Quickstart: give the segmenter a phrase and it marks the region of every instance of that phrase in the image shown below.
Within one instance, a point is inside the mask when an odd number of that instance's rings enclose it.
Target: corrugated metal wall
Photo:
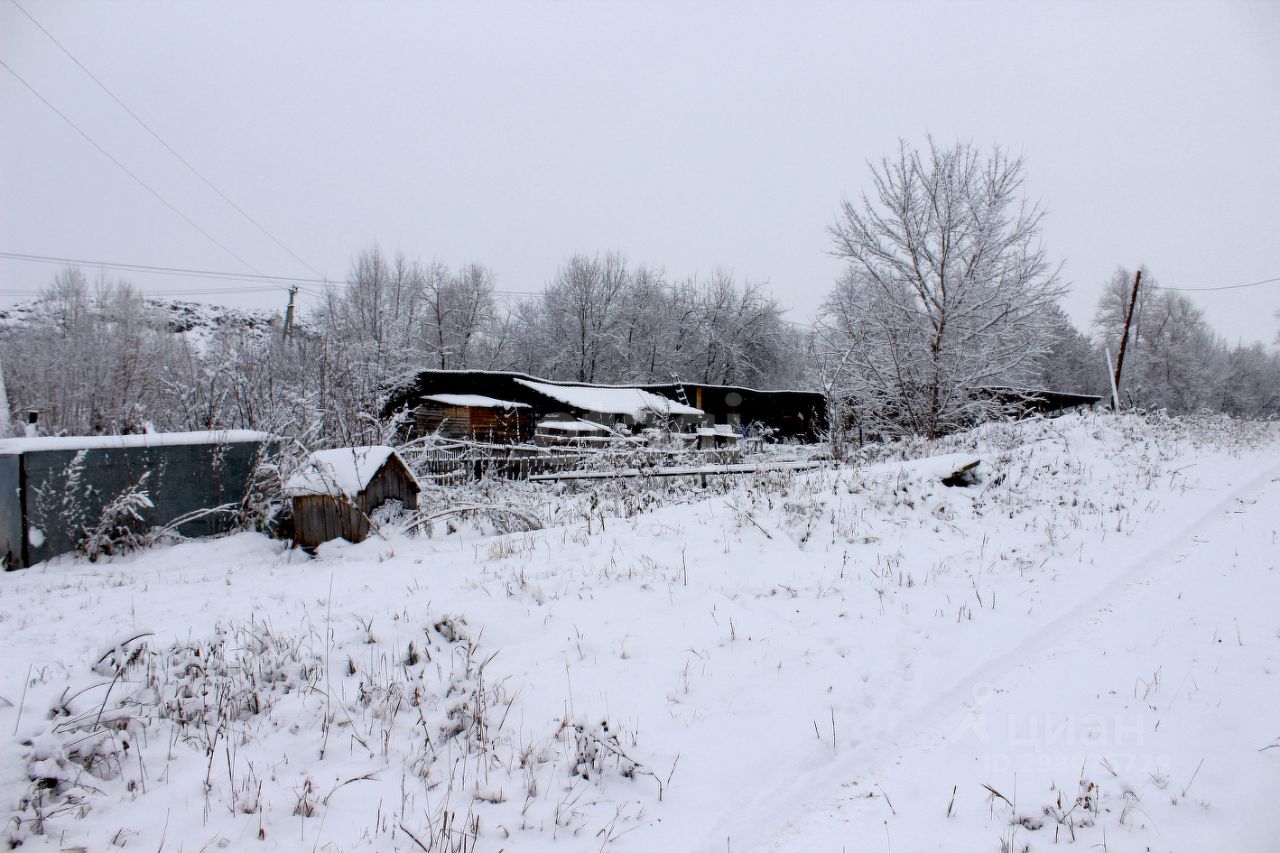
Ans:
[[[23,566],[23,534],[24,528],[21,501],[21,457],[17,455],[0,455],[0,562],[6,568]]]
[[[0,488],[4,493],[0,514],[0,543],[6,547],[7,567],[27,566],[75,549],[86,527],[96,524],[107,504],[140,482],[154,504],[137,526],[142,531],[165,525],[186,514],[242,500],[262,444],[258,442],[221,443],[76,450],[35,450],[0,456]],[[188,536],[210,535],[229,529],[230,516],[222,512],[183,524],[178,532]],[[24,547],[13,548],[14,536]]]

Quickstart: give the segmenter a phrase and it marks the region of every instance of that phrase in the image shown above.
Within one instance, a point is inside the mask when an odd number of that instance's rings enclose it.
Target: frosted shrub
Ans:
[[[145,472],[137,483],[111,500],[104,508],[97,522],[91,527],[85,528],[84,535],[78,546],[78,551],[92,562],[104,555],[108,556],[138,549],[146,544],[146,536],[137,531],[144,520],[143,511],[154,508],[154,504],[144,486],[151,472]]]
[[[355,782],[381,786],[382,814],[392,818],[369,831],[369,849],[385,849],[402,833],[412,835],[428,850],[471,850],[486,832],[584,832],[592,819],[608,824],[607,834],[638,818],[598,810],[600,786],[632,784],[636,775],[653,775],[626,751],[636,745],[610,722],[565,724],[535,732],[515,732],[513,708],[522,690],[488,674],[497,651],[483,652],[462,615],[446,613],[427,617],[406,645],[384,648],[367,623],[337,655],[313,633],[281,632],[260,622],[218,624],[210,635],[159,644],[143,634],[118,642],[85,668],[81,686],[67,688],[21,736],[27,786],[8,825],[7,843],[19,847],[32,836],[58,837],[101,805],[119,809],[146,796],[159,778],[179,787],[167,796],[205,800],[205,818],[262,815],[261,834],[270,831],[272,815],[324,819],[334,790]],[[324,778],[349,773],[332,791]]]

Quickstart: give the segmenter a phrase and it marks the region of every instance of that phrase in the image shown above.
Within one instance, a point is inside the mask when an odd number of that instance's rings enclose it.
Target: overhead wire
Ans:
[[[1148,285],[1151,289],[1157,289],[1192,292],[1203,292],[1222,291],[1249,288],[1271,284],[1280,283],[1280,277],[1275,277],[1258,281],[1233,285],[1194,287],[1179,287],[1156,284]]]
[[[346,287],[346,282],[335,282],[325,278],[269,275],[264,273],[244,273],[65,257],[0,251],[0,259],[60,265],[78,265],[120,271],[233,281],[262,282],[263,287],[247,289],[263,291],[296,286],[318,297],[323,290]],[[1257,281],[1231,285],[1195,287],[1179,287],[1155,284],[1145,286],[1156,289],[1197,292],[1225,291],[1280,283],[1280,276]],[[539,291],[495,290],[496,295],[527,297],[538,297],[544,295]],[[785,320],[794,325],[808,328],[812,325],[797,321]],[[228,288],[220,292],[230,292],[236,288]]]
[[[64,265],[79,265],[120,271],[237,281],[261,281],[265,283],[275,283],[279,287],[294,285],[318,288],[342,288],[347,286],[345,282],[336,282],[323,278],[316,279],[301,277],[268,275],[260,272],[255,274],[173,267],[145,264],[118,262],[0,251],[0,258],[28,262]],[[525,296],[542,296],[539,291],[495,290],[496,295]]]
[[[221,199],[280,248],[318,277],[314,279],[266,275],[214,237],[106,150],[2,59],[0,63],[13,77],[99,151],[153,196],[203,236],[227,254],[256,273],[255,278],[297,284],[306,283],[332,287],[336,285],[324,278],[323,274],[285,244],[204,175],[119,97],[66,47],[17,0],[9,0],[12,4],[110,98],[153,138]],[[24,256],[0,252],[0,257],[22,260],[56,261],[62,263],[82,263],[141,272],[156,272],[231,279],[244,277],[238,274],[155,267],[144,265],[106,264],[94,262]],[[1148,288],[1189,292],[1213,292],[1250,288],[1280,282],[1280,276],[1253,282],[1220,286],[1185,287],[1151,284]],[[536,296],[541,294],[528,291],[494,291],[499,295]]]
[[[202,182],[232,208],[285,252],[317,276],[323,277],[322,273],[291,249],[248,213],[204,175],[134,111],[128,106],[27,10],[16,0],[9,0],[12,4],[122,109],[140,126]]]
[[[280,293],[284,290],[277,286],[270,286],[235,288],[211,288],[179,289],[162,288],[157,290],[134,286],[138,291],[148,296],[178,296],[243,294],[258,293]],[[6,290],[8,296],[38,297],[48,291],[38,289]]]
[[[259,272],[254,274],[152,265],[22,253],[0,252],[0,258],[30,262],[67,265],[82,265],[123,271],[177,275],[191,277],[236,280],[260,280],[268,282],[280,282],[286,284],[292,282],[315,282],[321,280],[269,275]]]
[[[46,98],[1,58],[0,65],[52,111],[77,132],[96,149],[165,206],[225,253],[261,276],[262,272],[214,237],[110,153],[70,118]]]

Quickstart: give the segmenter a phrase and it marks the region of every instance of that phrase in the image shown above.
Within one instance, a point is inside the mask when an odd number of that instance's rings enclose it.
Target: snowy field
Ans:
[[[325,545],[315,560],[255,533],[181,544],[94,564],[66,559],[0,576],[0,780],[9,843],[36,850],[825,851],[1260,851],[1280,849],[1280,473],[1280,430],[1221,419],[1180,421],[1089,414],[978,430],[855,467],[764,473],[701,489],[675,484],[510,485],[509,501],[539,502],[555,527],[497,536],[475,529]],[[981,458],[977,484],[947,488],[938,478],[969,457]]]

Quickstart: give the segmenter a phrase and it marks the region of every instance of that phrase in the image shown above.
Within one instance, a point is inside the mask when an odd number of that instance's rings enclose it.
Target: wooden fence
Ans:
[[[631,468],[608,471],[596,471],[574,470],[534,475],[528,479],[536,481],[587,480],[595,479],[667,477],[694,477],[699,479],[702,486],[707,486],[707,477],[749,474],[773,471],[789,471],[810,470],[824,467],[826,463],[817,461],[793,460],[789,461],[754,464],[737,464],[659,467],[644,469]]]
[[[573,452],[552,452],[539,448],[510,447],[497,450],[491,447],[466,447],[455,445],[445,448],[423,450],[408,454],[410,463],[418,475],[445,485],[489,477],[525,480],[559,479],[553,475],[587,469],[594,477],[633,476],[625,472],[636,470],[655,470],[669,468],[672,464],[687,466],[692,462],[694,467],[733,465],[740,462],[741,454],[736,448],[675,453],[663,450],[640,448],[621,453],[580,449]]]

